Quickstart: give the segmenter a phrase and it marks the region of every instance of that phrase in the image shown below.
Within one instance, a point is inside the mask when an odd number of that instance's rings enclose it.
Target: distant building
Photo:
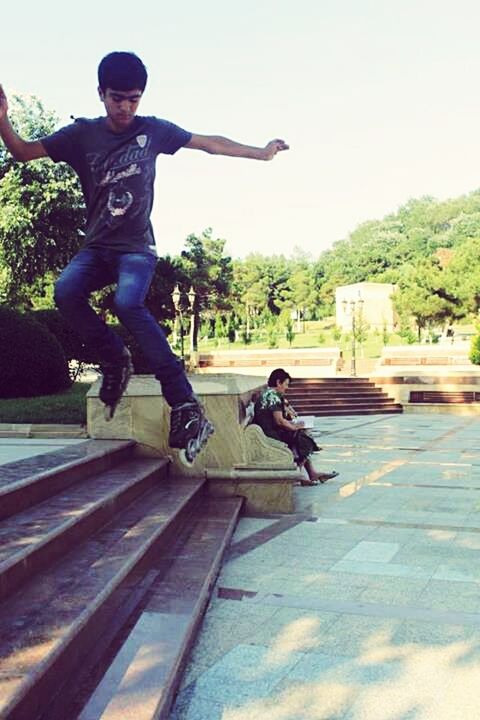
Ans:
[[[355,309],[356,319],[361,314],[362,320],[369,325],[372,330],[382,331],[384,327],[389,331],[393,330],[396,324],[396,320],[393,307],[392,296],[396,289],[395,285],[387,283],[362,282],[349,285],[337,287],[335,296],[336,304],[336,325],[346,331],[350,330],[352,325],[352,301],[355,302]]]

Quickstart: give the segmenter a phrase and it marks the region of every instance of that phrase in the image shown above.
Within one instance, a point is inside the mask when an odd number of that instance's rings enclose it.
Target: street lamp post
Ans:
[[[175,313],[175,325],[177,325],[177,320],[179,320],[180,332],[180,344],[182,363],[184,362],[184,349],[183,326],[183,320],[181,306],[180,302],[181,298],[180,290],[178,284],[176,284],[171,296],[174,305]]]
[[[347,300],[343,300],[342,303],[344,311],[344,314],[347,314],[347,308],[349,303],[350,307],[351,323],[352,345],[351,374],[352,378],[356,376],[356,337],[357,333],[356,318],[356,314],[357,308],[359,313],[361,313],[364,301],[360,297],[357,301],[352,300],[348,303]]]
[[[195,344],[195,304],[196,294],[193,286],[191,286],[187,296],[188,297],[190,313],[191,320],[190,329],[190,351],[191,355],[196,349]]]

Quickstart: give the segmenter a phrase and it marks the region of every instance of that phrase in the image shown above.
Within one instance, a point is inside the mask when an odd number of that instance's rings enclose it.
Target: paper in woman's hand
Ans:
[[[302,415],[295,417],[292,422],[297,425],[302,424],[303,429],[310,429],[314,428],[314,426],[315,416],[300,416]]]

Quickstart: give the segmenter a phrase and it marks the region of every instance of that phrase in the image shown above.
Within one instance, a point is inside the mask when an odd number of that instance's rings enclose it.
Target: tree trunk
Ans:
[[[301,314],[300,309],[297,305],[296,310],[296,329],[297,333],[301,333],[302,332],[301,319]]]

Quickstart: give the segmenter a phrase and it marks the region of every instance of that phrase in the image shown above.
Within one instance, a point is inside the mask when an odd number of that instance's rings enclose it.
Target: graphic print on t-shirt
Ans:
[[[98,227],[102,225],[113,229],[126,220],[147,214],[149,210],[150,194],[146,190],[153,179],[153,170],[151,150],[151,138],[145,134],[141,134],[129,140],[128,144],[107,155],[101,154],[88,154],[87,159],[93,177],[98,189],[97,206],[99,213],[95,223]]]

